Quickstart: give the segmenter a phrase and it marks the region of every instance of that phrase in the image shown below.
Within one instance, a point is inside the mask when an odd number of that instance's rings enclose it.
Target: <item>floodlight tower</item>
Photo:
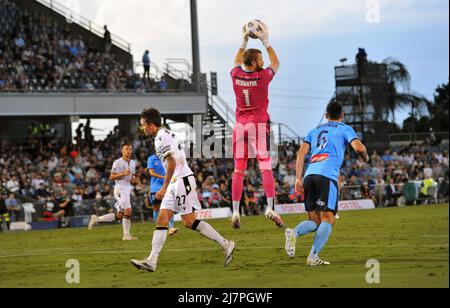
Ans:
[[[197,4],[197,0],[190,0],[191,20],[191,28],[192,50],[193,72],[192,80],[196,87],[198,92],[202,91],[201,90],[200,83],[201,79],[200,56],[199,40],[198,21]]]

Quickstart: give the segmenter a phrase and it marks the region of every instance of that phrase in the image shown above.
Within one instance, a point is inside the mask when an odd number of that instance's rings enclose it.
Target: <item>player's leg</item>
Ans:
[[[117,213],[110,213],[99,217],[96,215],[92,215],[87,229],[92,230],[97,224],[102,223],[111,223],[117,221],[121,221],[123,217],[124,213],[123,212],[123,206],[121,200],[121,193],[117,185],[114,188],[114,197],[116,201],[115,205],[114,203],[114,208],[116,209]]]
[[[126,209],[125,210],[124,215],[122,220],[123,232],[124,235],[123,240],[126,241],[132,241],[137,240],[139,239],[131,235],[130,231],[131,229],[131,225],[132,211],[131,207]]]
[[[153,213],[153,219],[155,223],[156,224],[157,224],[160,211],[155,209],[155,208],[154,206]]]
[[[179,196],[185,196],[185,204],[176,204],[175,207],[177,212],[181,214],[182,219],[184,226],[198,232],[203,236],[215,242],[221,246],[225,254],[225,261],[224,263],[225,267],[229,265],[233,258],[233,253],[236,246],[234,242],[227,240],[215,230],[212,226],[205,222],[196,219],[195,212],[201,210],[201,205],[195,192],[197,187],[196,181],[194,176],[190,176],[178,181],[176,188],[177,194]]]
[[[167,239],[168,233],[168,228],[169,222],[173,215],[174,215],[173,211],[166,209],[161,209],[159,215],[157,222],[157,227],[153,234],[152,245],[152,249],[147,259],[142,261],[136,260],[131,261],[134,266],[139,269],[144,270],[151,272],[156,271],[157,266],[157,262],[161,251]]]
[[[248,136],[245,128],[241,125],[237,125],[233,131],[233,156],[235,161],[235,165],[234,172],[232,180],[232,193],[233,209],[232,226],[235,230],[240,228],[240,206],[242,197],[244,177],[245,177],[245,172],[247,168],[248,156]]]
[[[290,258],[294,258],[296,251],[296,242],[298,237],[306,235],[317,230],[317,229],[320,224],[320,212],[317,212],[316,193],[315,186],[313,182],[312,177],[306,177],[304,180],[304,188],[305,208],[309,215],[309,219],[300,223],[296,228],[292,229],[287,229],[285,232],[285,236],[286,242],[285,246],[286,252]]]
[[[240,205],[242,197],[244,177],[245,177],[245,171],[247,167],[247,159],[241,158],[243,159],[235,159],[235,168],[232,181],[232,189],[233,211],[232,226],[235,230],[240,228]]]
[[[176,229],[175,226],[174,221],[174,217],[173,215],[169,222],[169,235],[171,236],[175,235],[178,231],[177,227]]]
[[[90,219],[90,221],[88,225],[88,229],[91,230],[98,224],[101,223],[110,223],[116,221],[116,214],[114,213],[110,213],[99,217],[96,215],[92,215]]]
[[[256,147],[253,140],[253,139],[249,137],[250,146],[256,148],[256,156],[262,176],[263,187],[265,192],[268,204],[265,212],[265,216],[269,219],[273,221],[280,228],[284,228],[285,226],[284,222],[281,218],[275,211],[275,198],[276,194],[275,189],[275,180],[273,175],[272,166],[272,159],[270,155],[270,128],[269,124],[258,124],[256,139]]]
[[[123,233],[123,240],[126,241],[133,241],[139,239],[137,238],[132,236],[130,232],[131,228],[132,209],[130,197],[131,193],[130,191],[124,191],[121,195],[121,205],[124,210],[123,212],[124,214],[122,219]]]
[[[338,187],[337,183],[329,179],[322,177],[322,179],[317,178],[317,184],[320,185],[321,197],[317,202],[321,211],[321,223],[317,231],[311,251],[306,264],[313,266],[322,265],[328,265],[331,263],[320,260],[319,254],[325,246],[332,232],[332,228],[336,221],[335,216],[338,209]]]
[[[206,238],[215,242],[221,246],[225,253],[225,261],[224,263],[225,267],[229,265],[233,258],[233,253],[235,249],[236,244],[232,241],[227,240],[214,229],[211,225],[206,222],[202,221],[196,219],[195,213],[190,213],[192,214],[187,214],[182,216],[183,223],[185,227],[193,230],[198,232]]]

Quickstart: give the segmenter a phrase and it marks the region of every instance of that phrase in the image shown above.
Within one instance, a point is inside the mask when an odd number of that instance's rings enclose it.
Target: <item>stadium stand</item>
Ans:
[[[0,92],[76,92],[90,92],[94,91],[109,92],[143,92],[159,90],[169,90],[178,85],[170,82],[160,82],[171,77],[167,76],[157,76],[162,80],[144,79],[133,71],[133,62],[119,61],[116,54],[93,42],[92,38],[88,41],[81,35],[72,30],[67,25],[64,29],[55,19],[41,12],[29,11],[10,0],[0,0],[0,62]]]

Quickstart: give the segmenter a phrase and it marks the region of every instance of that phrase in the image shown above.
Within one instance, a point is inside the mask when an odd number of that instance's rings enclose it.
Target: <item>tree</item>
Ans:
[[[411,76],[406,66],[402,63],[392,58],[389,58],[384,61],[387,67],[388,89],[388,106],[394,123],[396,122],[395,113],[397,110],[409,107],[411,108],[411,115],[414,117],[423,115],[429,102],[424,96],[410,91]],[[400,87],[403,91],[399,91]]]
[[[435,132],[440,132],[438,131],[444,132],[449,130],[449,83],[447,83],[437,87],[433,102],[429,102],[427,105],[431,120],[431,126]]]

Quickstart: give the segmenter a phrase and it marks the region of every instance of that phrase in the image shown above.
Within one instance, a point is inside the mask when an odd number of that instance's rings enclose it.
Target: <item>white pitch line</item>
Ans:
[[[57,256],[80,255],[91,255],[114,254],[144,254],[148,252],[143,250],[142,251],[132,250],[122,250],[120,251],[76,251],[70,252],[48,253],[50,252],[43,253],[38,251],[30,253],[23,254],[5,255],[0,255],[0,259],[23,257],[50,256]],[[336,248],[353,248],[351,249],[360,248],[392,248],[411,247],[411,245],[331,245],[327,247],[331,249]],[[213,248],[197,248],[195,249],[168,249],[163,252],[184,252],[215,251],[219,251],[219,249]],[[237,249],[242,251],[245,250],[284,250],[283,247],[239,247],[238,245]],[[442,245],[420,245],[420,247],[429,248],[448,248],[449,246],[447,243]],[[303,247],[310,247],[305,245],[300,246]]]

